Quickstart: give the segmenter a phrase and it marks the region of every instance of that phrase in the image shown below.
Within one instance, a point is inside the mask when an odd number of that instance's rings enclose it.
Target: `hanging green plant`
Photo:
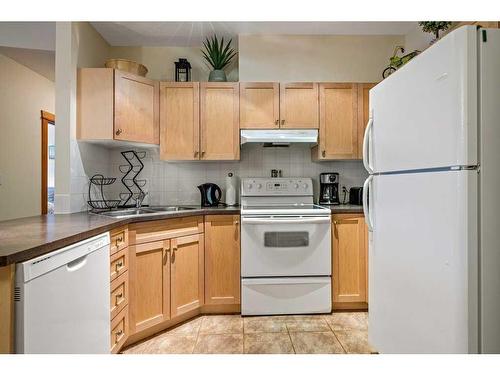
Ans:
[[[446,30],[451,26],[452,22],[446,21],[423,21],[419,22],[419,26],[421,26],[423,31],[426,32],[432,33],[434,34],[436,39],[440,38],[439,37],[439,33],[440,31],[444,31]]]
[[[237,54],[231,46],[232,38],[224,45],[224,37],[219,41],[216,35],[207,38],[203,43],[205,49],[202,52],[207,63],[214,69],[210,72],[209,81],[225,81],[227,80],[223,69],[228,66],[236,55]]]

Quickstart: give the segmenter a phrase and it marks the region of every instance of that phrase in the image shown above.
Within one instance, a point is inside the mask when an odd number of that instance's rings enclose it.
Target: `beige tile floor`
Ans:
[[[210,315],[198,317],[125,349],[123,354],[244,354],[287,354],[330,353],[339,354],[370,353],[374,352],[368,344],[368,316],[366,312],[343,312],[324,315],[277,316],[253,317],[242,317],[238,315]]]

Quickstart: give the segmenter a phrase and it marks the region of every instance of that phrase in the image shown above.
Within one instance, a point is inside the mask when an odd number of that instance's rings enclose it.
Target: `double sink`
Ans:
[[[191,210],[195,210],[195,207],[173,206],[154,206],[150,207],[134,208],[126,209],[122,209],[110,211],[100,212],[98,214],[110,217],[119,218],[124,218],[142,216],[161,215],[167,213],[172,213]]]

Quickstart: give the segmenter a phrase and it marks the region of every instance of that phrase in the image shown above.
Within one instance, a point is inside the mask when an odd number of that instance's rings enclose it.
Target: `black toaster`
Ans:
[[[349,191],[349,204],[354,205],[362,205],[363,203],[363,187],[351,187]]]

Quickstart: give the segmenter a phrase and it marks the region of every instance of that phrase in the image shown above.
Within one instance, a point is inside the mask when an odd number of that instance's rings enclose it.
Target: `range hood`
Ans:
[[[275,130],[241,130],[240,135],[240,144],[242,145],[246,143],[259,143],[265,146],[275,146],[273,147],[288,146],[293,143],[312,144],[317,144],[318,140],[318,130],[316,129],[301,130],[285,129],[277,129]]]

